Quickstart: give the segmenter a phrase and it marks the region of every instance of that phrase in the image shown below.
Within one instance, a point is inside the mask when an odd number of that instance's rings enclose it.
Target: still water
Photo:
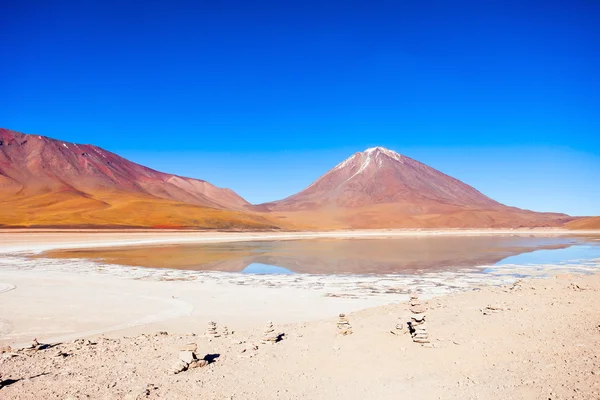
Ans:
[[[201,271],[217,271],[255,274],[416,274],[451,270],[466,267],[513,265],[531,265],[572,263],[600,259],[600,242],[598,237],[540,237],[516,236],[441,236],[407,237],[383,239],[326,239],[267,241],[182,245],[170,245],[101,249],[58,250],[45,253],[40,257],[88,259],[110,264]]]

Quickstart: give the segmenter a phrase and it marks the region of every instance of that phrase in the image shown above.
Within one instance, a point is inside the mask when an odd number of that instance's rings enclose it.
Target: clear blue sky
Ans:
[[[424,162],[470,184],[503,203],[536,210],[565,212],[576,215],[600,214],[600,0],[535,1],[518,0],[274,1],[70,1],[4,0],[0,6],[0,126],[81,143],[92,143],[154,168],[203,179],[232,188],[252,202],[273,200],[295,193],[350,154],[375,145],[385,146]]]

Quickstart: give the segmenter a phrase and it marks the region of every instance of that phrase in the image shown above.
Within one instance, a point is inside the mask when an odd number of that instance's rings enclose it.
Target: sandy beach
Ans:
[[[485,275],[464,271],[397,277],[291,275],[271,277],[101,265],[92,262],[26,257],[33,253],[55,249],[270,239],[279,240],[322,237],[363,238],[439,235],[561,235],[574,233],[554,229],[522,230],[375,231],[256,233],[162,232],[0,232],[0,302],[0,344],[14,348],[0,359],[2,379],[11,383],[0,389],[1,398],[183,398],[324,398],[396,398],[398,393],[409,393],[412,398],[556,398],[597,399],[600,392],[600,361],[594,348],[600,343],[600,281],[596,265],[549,265],[540,275],[554,278],[527,280],[515,287],[516,266]],[[433,348],[424,348],[411,341],[409,334],[391,334],[399,320],[408,319],[407,294],[415,289],[425,302]],[[219,354],[208,366],[172,375],[167,371],[178,355],[178,345],[195,342],[201,355]],[[286,335],[284,340],[273,345],[262,345],[260,337],[267,320]],[[210,319],[234,332],[231,336],[210,341],[203,336]],[[348,313],[354,334],[342,337],[335,332],[336,314]],[[33,338],[59,346],[35,352],[14,350],[30,345]],[[481,310],[490,305],[497,310],[487,316]],[[95,344],[72,342],[87,337]],[[57,350],[69,355],[56,358]]]

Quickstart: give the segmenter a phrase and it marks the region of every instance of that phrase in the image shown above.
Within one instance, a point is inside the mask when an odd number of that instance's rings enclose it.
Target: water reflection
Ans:
[[[553,264],[577,264],[589,260],[600,258],[600,246],[596,245],[589,245],[575,245],[566,248],[549,250],[537,250],[530,252],[508,257],[496,263],[497,266],[504,265],[530,265]]]
[[[294,274],[294,272],[284,268],[272,265],[256,263],[252,263],[246,267],[240,272],[250,274]]]
[[[69,258],[85,258],[113,264],[186,270],[236,272],[252,274],[382,274],[431,272],[484,265],[526,263],[530,260],[551,260],[556,263],[577,257],[589,258],[600,251],[600,243],[591,238],[577,237],[533,237],[515,236],[439,236],[407,237],[382,239],[327,239],[266,241],[180,245],[169,245],[104,249],[57,250],[45,253],[40,257]]]

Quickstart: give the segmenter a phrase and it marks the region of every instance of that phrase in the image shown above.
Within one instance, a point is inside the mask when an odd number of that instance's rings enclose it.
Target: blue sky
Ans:
[[[453,175],[503,203],[536,210],[565,212],[576,215],[600,215],[600,26],[600,2],[591,0],[547,1],[508,0],[336,1],[226,1],[218,2],[186,1],[142,2],[120,1],[7,1],[2,2],[0,51],[3,57],[0,79],[0,126],[81,143],[92,143],[159,170],[195,177],[234,189],[253,203],[282,198],[299,190],[352,153],[376,145],[385,146]]]

